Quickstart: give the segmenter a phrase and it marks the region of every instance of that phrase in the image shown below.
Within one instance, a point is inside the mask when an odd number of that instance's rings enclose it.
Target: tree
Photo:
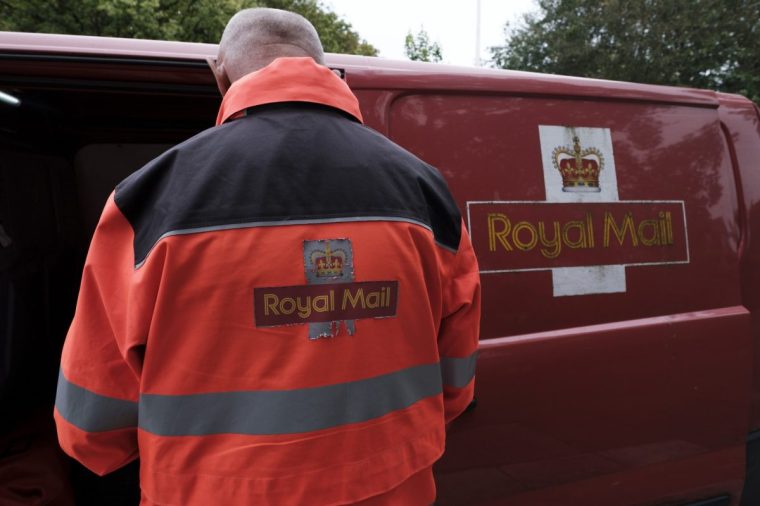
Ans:
[[[437,42],[430,42],[427,32],[421,28],[415,38],[410,30],[405,39],[405,53],[408,58],[413,61],[440,62],[442,58],[442,52],[440,46]]]
[[[538,0],[538,13],[526,15],[516,27],[505,26],[506,45],[489,48],[493,65],[497,67],[557,74],[575,75],[637,82],[688,86],[740,93],[756,101],[760,99],[760,1],[750,0]]]
[[[313,0],[259,0],[261,6],[277,8],[297,12],[313,23],[319,34],[326,52],[366,55],[367,56],[377,56],[379,51],[362,38],[353,30],[351,25],[340,18],[333,12],[325,8],[319,1]]]
[[[376,56],[378,50],[360,37],[350,24],[322,5],[319,0],[0,0],[0,30],[73,34],[217,43],[227,21],[238,10],[249,7],[273,7],[297,12],[311,21],[319,32],[325,51]]]

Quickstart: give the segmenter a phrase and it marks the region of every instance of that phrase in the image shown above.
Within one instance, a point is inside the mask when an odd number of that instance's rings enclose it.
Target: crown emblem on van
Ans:
[[[554,149],[552,153],[552,158],[554,166],[562,176],[564,192],[600,192],[599,177],[604,165],[604,160],[601,151],[593,147],[582,149],[578,136],[573,136],[573,147],[561,146]]]
[[[346,252],[341,249],[332,250],[328,241],[324,250],[317,250],[311,253],[310,259],[317,277],[338,277],[342,276],[344,267],[347,257]]]

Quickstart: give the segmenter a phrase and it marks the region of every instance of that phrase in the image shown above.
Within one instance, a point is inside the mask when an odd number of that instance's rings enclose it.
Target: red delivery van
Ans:
[[[436,467],[440,505],[760,505],[760,124],[758,108],[744,97],[708,91],[330,54],[328,65],[340,70],[359,99],[366,123],[439,169],[449,182],[470,230],[482,273],[483,315],[475,404],[450,427],[446,455]],[[51,429],[39,413],[50,415],[61,341],[72,315],[85,250],[106,198],[117,182],[165,149],[212,125],[220,99],[204,59],[217,53],[214,45],[2,32],[0,38],[0,289],[3,354],[0,373],[6,443],[31,432],[41,441]],[[70,466],[70,478],[55,490],[72,489],[80,504],[98,504],[95,491],[113,504],[136,486],[134,471],[124,471],[119,482],[88,478],[72,463],[40,457],[33,473],[41,488],[56,471]]]

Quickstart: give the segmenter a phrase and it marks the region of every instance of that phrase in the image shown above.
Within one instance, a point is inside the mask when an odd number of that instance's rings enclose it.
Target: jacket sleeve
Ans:
[[[450,422],[464,411],[474,397],[475,369],[479,337],[480,317],[480,281],[478,264],[464,222],[461,227],[461,236],[458,251],[449,259],[448,266],[444,274],[443,317],[438,338],[438,344],[443,380],[444,403],[446,423]]]
[[[131,226],[116,205],[113,193],[108,200],[92,240],[83,272],[76,311],[63,348],[54,412],[59,442],[64,451],[97,474],[102,475],[119,468],[136,458],[138,454],[136,433],[142,353],[148,329],[151,301],[148,295],[151,291],[145,273],[134,269],[133,234]]]

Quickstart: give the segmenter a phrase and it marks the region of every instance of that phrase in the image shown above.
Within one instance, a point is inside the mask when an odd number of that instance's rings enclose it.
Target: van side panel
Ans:
[[[760,283],[760,242],[758,238],[757,228],[760,217],[760,109],[742,96],[719,94],[721,105],[719,111],[720,119],[731,154],[737,181],[737,193],[740,202],[739,221],[742,226],[742,233],[739,250],[741,266],[742,294],[743,303],[751,312],[756,313],[760,308],[760,292],[757,288]],[[746,448],[746,472],[741,504],[749,506],[760,503],[760,366],[760,320],[752,318],[753,362],[754,371],[752,385],[750,428]]]
[[[716,108],[707,104],[674,104],[484,93],[399,92],[358,89],[362,107],[373,115],[368,123],[442,171],[462,209],[468,209],[475,248],[483,265],[495,262],[499,268],[482,274],[484,308],[477,385],[478,406],[451,427],[445,457],[437,467],[440,504],[568,504],[568,498],[583,498],[584,504],[659,504],[665,499],[678,503],[729,494],[731,504],[738,504],[744,477],[744,456],[752,365],[749,313],[741,304],[738,250],[741,237],[735,179]],[[534,212],[532,228],[575,221],[574,203],[550,200],[546,159],[555,147],[542,138],[544,127],[608,133],[613,147],[603,170],[616,171],[616,200],[597,201],[601,214],[593,218],[598,242],[585,250],[565,244],[567,255],[544,261],[539,255],[530,269],[513,268],[514,237],[530,250],[532,234],[528,225],[516,236],[486,232],[488,216],[505,215],[513,228]],[[621,228],[625,214],[631,211],[633,220],[642,220],[635,206],[682,205],[683,219],[668,226],[687,243],[688,256],[675,261],[629,263],[634,247],[620,257],[620,265],[596,269],[594,262],[611,262],[601,244],[604,212],[610,212]],[[582,277],[574,282],[593,287],[584,295],[558,295],[554,265],[563,258],[585,263],[591,273],[615,271],[625,279],[612,293],[594,293],[594,281]],[[658,254],[666,261],[670,250],[660,249]],[[502,238],[513,248],[507,252]]]
[[[571,126],[609,129],[617,178],[618,202],[684,202],[686,234],[688,238],[688,263],[677,265],[632,266],[625,269],[625,289],[621,292],[568,297],[553,297],[553,274],[548,259],[544,270],[483,274],[484,317],[481,335],[483,339],[738,305],[741,301],[737,252],[740,233],[737,224],[737,199],[731,163],[715,108],[591,100],[478,95],[415,94],[398,96],[389,111],[390,137],[439,169],[447,179],[462,209],[470,208],[472,219],[479,202],[549,202],[545,189],[542,153],[562,145],[541,146],[539,126]],[[478,220],[469,223],[478,257],[487,254],[505,259],[499,266],[508,270],[520,251],[506,251],[498,241],[492,255],[487,240],[477,241],[478,233],[488,227],[482,212]],[[597,221],[594,228],[598,239],[594,248],[581,249],[590,263],[607,249],[601,244],[603,222]],[[563,226],[576,217],[562,204],[554,204],[550,215]],[[493,206],[493,212],[510,216],[514,205]],[[622,227],[623,215],[610,205],[617,226]],[[564,247],[559,258],[576,253]],[[546,221],[547,236],[551,235],[551,220]],[[603,171],[610,170],[610,159]],[[512,226],[521,218],[516,214]]]
[[[620,323],[489,340],[483,343],[478,365],[477,408],[453,425],[448,437],[447,452],[437,469],[443,504],[488,504],[488,500],[515,494],[512,504],[542,504],[533,500],[540,497],[552,504],[575,504],[565,499],[569,494],[587,498],[583,504],[648,504],[667,496],[683,501],[728,493],[736,499],[743,483],[744,424],[730,416],[746,408],[746,399],[736,393],[737,387],[748,380],[747,367],[733,368],[722,364],[746,364],[749,345],[747,341],[748,315],[741,306],[719,310],[667,316]]]
[[[757,229],[760,224],[760,119],[757,107],[744,97],[721,94],[720,120],[728,132],[727,141],[731,143],[735,157],[740,180],[737,190],[743,197],[744,208],[740,210],[744,215],[746,223],[743,232],[743,247],[741,253],[741,283],[743,304],[754,313],[760,310],[760,233]],[[760,430],[760,367],[756,366],[753,380],[751,430]],[[753,364],[760,364],[760,319],[754,318],[752,324],[752,335],[755,342]]]

